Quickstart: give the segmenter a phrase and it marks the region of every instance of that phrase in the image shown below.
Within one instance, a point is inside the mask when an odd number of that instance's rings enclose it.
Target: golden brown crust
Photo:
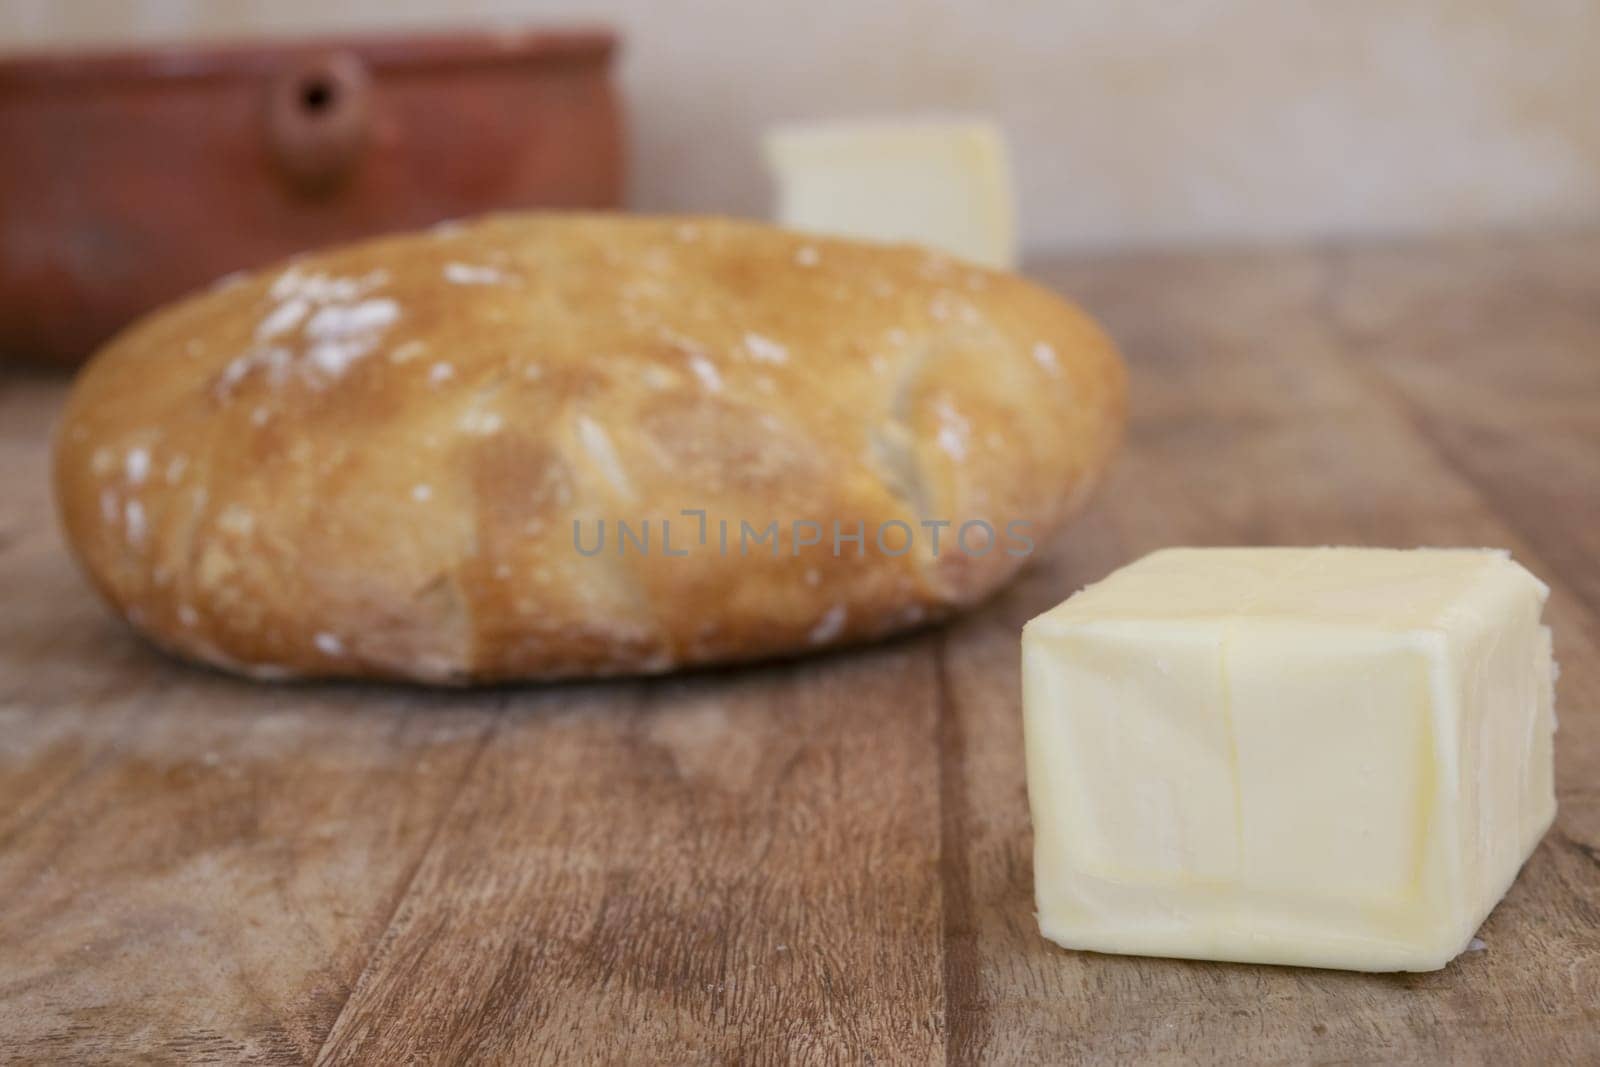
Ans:
[[[1027,281],[915,249],[818,238],[727,219],[514,215],[335,249],[220,285],[145,318],[107,346],[78,378],[57,436],[56,490],[67,537],[98,589],[138,627],[175,652],[256,676],[354,676],[449,682],[642,672],[787,653],[893,632],[985,596],[1024,561],[1006,552],[1006,523],[1021,521],[1038,544],[1080,503],[1105,466],[1123,424],[1124,372],[1108,340],[1081,312]],[[969,518],[990,522],[1003,541],[983,556],[951,550],[954,531]],[[875,531],[892,520],[906,524],[913,549],[892,556],[875,544]],[[650,528],[648,551],[618,547],[616,520]],[[834,520],[847,535],[863,523],[865,552],[830,543]],[[738,536],[779,522],[780,551]],[[818,523],[822,543],[796,547],[795,521]],[[949,520],[936,559],[926,521]],[[884,527],[890,552],[906,539],[899,527]],[[605,551],[593,549],[599,519],[607,520]],[[661,520],[670,520],[673,554],[661,544]],[[727,555],[719,547],[720,521],[731,523]]]

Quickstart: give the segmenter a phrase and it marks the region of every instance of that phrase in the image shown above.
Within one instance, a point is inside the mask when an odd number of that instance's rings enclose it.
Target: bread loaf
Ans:
[[[1106,465],[1124,418],[1124,373],[1111,344],[1084,314],[1031,282],[909,247],[873,246],[720,219],[529,215],[501,217],[329,250],[217,286],[144,318],[104,348],[79,375],[57,433],[55,484],[66,537],[95,586],[132,624],[172,652],[257,677],[372,677],[448,683],[645,672],[792,653],[889,634],[970,604],[1002,584],[1081,502]]]

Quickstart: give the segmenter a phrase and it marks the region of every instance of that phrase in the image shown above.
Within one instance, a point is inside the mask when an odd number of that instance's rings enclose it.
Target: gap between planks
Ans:
[[[501,730],[510,701],[503,695],[497,695],[497,707],[490,711],[490,719],[439,809],[422,847],[403,877],[397,890],[356,976],[345,991],[311,1062],[316,1065],[324,1063],[340,1023],[354,998],[355,993],[369,977],[369,972],[378,958],[403,905],[412,892],[418,875],[437,842],[442,829],[447,823],[471,777],[493,738]]]
[[[939,859],[942,917],[942,997],[944,1006],[945,1040],[945,1063],[974,1063],[983,1045],[981,960],[973,942],[978,934],[968,852],[969,795],[966,782],[965,739],[947,669],[948,631],[938,634],[931,647],[937,689],[938,775],[940,830]]]

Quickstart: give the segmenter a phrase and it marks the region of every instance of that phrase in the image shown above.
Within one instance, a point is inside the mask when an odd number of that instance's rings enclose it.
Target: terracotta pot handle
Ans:
[[[314,196],[333,191],[351,175],[368,142],[371,115],[369,75],[359,57],[349,52],[332,52],[303,57],[271,78],[266,96],[266,123],[269,148],[280,173],[296,193]]]

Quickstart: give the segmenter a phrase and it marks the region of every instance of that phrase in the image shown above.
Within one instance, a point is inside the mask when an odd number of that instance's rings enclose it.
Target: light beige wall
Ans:
[[[965,0],[600,0],[586,5],[537,0],[391,0],[0,0],[0,43],[7,47],[435,24],[600,19],[619,25],[629,41],[622,74],[632,108],[633,203],[640,208],[765,213],[769,194],[755,146],[760,129],[782,119],[869,113],[983,112],[1000,118],[1013,142],[1026,242],[1033,248],[1292,238],[1309,235],[1600,222],[1600,4],[1589,0],[1351,0],[1317,3],[1288,0]]]

